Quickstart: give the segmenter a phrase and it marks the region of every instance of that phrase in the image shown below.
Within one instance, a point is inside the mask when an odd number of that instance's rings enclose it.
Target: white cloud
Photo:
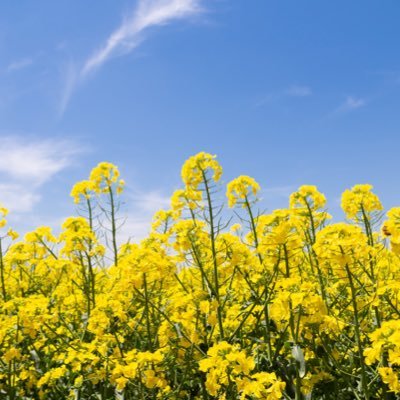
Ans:
[[[351,111],[362,107],[366,105],[367,103],[366,99],[362,98],[352,97],[354,96],[348,96],[343,104],[338,107],[337,111],[342,112]]]
[[[12,183],[2,183],[0,186],[0,198],[1,204],[5,205],[9,209],[11,213],[22,213],[31,211],[33,206],[40,200],[41,196],[33,191],[27,189],[25,185]]]
[[[80,151],[73,143],[64,140],[46,139],[48,140],[7,136],[0,139],[0,151],[2,155],[0,158],[0,202],[11,211],[15,213],[23,213],[31,211],[37,202],[41,199],[40,188],[55,175],[71,165],[75,155]]]
[[[141,240],[147,237],[150,232],[152,218],[150,217],[146,218],[135,215],[129,215],[124,223],[120,229],[118,233],[118,241],[119,245],[127,243],[137,243]]]
[[[261,192],[263,196],[264,197],[285,198],[289,198],[290,194],[297,190],[298,187],[295,185],[286,185],[282,186],[275,186],[264,189],[263,188]]]
[[[61,115],[65,110],[71,96],[76,86],[89,75],[99,68],[111,58],[129,53],[140,44],[143,39],[143,33],[150,28],[167,24],[175,20],[187,18],[197,14],[201,12],[200,4],[201,0],[138,0],[138,3],[131,15],[125,17],[121,25],[113,32],[109,36],[103,45],[89,57],[85,60],[81,68],[77,68],[77,74],[69,69],[67,73],[66,84],[63,91],[60,109]]]
[[[23,69],[33,64],[33,59],[31,58],[23,58],[25,59],[18,60],[11,63],[7,66],[7,71],[10,72],[11,72]]]
[[[170,197],[162,194],[158,191],[152,191],[148,192],[137,192],[129,197],[136,208],[137,207],[140,211],[142,211],[153,213],[159,209],[169,207],[170,203]]]
[[[64,75],[64,85],[62,93],[61,100],[59,106],[59,114],[61,117],[65,111],[69,101],[75,88],[77,81],[77,73],[76,66],[71,62],[69,62],[65,70]]]
[[[139,0],[138,5],[132,16],[125,19],[118,29],[113,32],[102,47],[86,60],[80,74],[84,76],[99,67],[111,57],[117,55],[126,54],[133,50],[140,42],[142,38],[141,35],[143,31],[153,26],[168,24],[172,20],[184,18],[195,14],[200,11],[199,0]]]
[[[288,206],[289,198],[291,193],[295,192],[300,185],[296,186],[297,185],[285,185],[281,186],[277,186],[269,187],[261,190],[261,197],[262,201],[260,203],[260,208],[265,207],[270,212],[275,209],[280,208],[285,208]]]
[[[312,90],[309,86],[301,85],[292,85],[285,89],[281,89],[274,92],[268,93],[255,103],[255,107],[265,106],[263,105],[271,103],[281,101],[290,97],[307,97],[313,94]]]
[[[289,96],[296,97],[304,97],[309,96],[313,93],[312,92],[311,88],[307,86],[303,86],[293,85],[287,89],[285,93]]]
[[[70,164],[73,157],[79,151],[77,147],[70,142],[63,140],[55,140],[51,139],[45,140],[35,140],[17,137],[3,137],[0,142],[0,150],[2,155],[0,158],[0,174],[4,174],[5,176],[14,180],[28,182],[32,186],[39,186],[47,181]]]
[[[141,191],[137,191],[133,193],[126,193],[127,203],[128,208],[125,222],[121,228],[119,235],[120,244],[129,240],[136,242],[144,238],[149,234],[154,213],[161,209],[166,209],[170,208],[170,197],[158,191],[153,191],[147,192]]]

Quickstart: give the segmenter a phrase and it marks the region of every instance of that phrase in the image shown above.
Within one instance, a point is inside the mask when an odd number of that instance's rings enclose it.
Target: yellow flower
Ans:
[[[9,210],[3,206],[0,206],[0,215],[3,217],[7,216],[9,212]]]
[[[11,348],[4,353],[3,357],[6,362],[9,362],[15,359],[19,359],[21,357],[21,353],[19,349],[14,347],[12,348]]]
[[[117,195],[121,193],[125,184],[125,181],[119,179],[120,174],[118,168],[114,165],[108,162],[101,162],[94,168],[92,170],[90,174],[91,189],[98,193],[108,193],[113,185],[117,185],[116,186]]]
[[[386,213],[388,218],[384,223],[382,227],[382,234],[385,236],[390,238],[391,247],[393,252],[400,255],[400,207],[396,207],[391,209]]]
[[[15,231],[12,229],[10,227],[7,233],[7,234],[12,240],[16,240],[19,236],[19,234]]]
[[[351,190],[346,190],[342,195],[342,200],[341,204],[347,218],[358,221],[362,221],[366,218],[370,218],[371,214],[375,212],[381,211],[383,207],[377,195],[372,192],[373,186],[368,184],[358,185],[353,186]]]
[[[382,368],[378,368],[379,373],[382,378],[383,382],[387,384],[389,387],[390,391],[392,391],[395,393],[399,393],[400,391],[400,383],[398,378],[398,374],[394,372],[392,368],[386,367],[380,367]]]
[[[216,156],[205,152],[201,152],[196,155],[189,158],[183,165],[181,175],[182,175],[182,179],[186,186],[194,190],[197,190],[199,185],[207,179],[207,171],[211,171],[213,175],[212,174],[212,179],[217,183],[221,177],[222,173],[222,168],[216,160]]]
[[[87,200],[91,198],[94,194],[96,187],[95,182],[89,180],[85,180],[75,184],[72,189],[70,194],[73,198],[75,203],[80,203],[82,199],[86,199]]]
[[[240,176],[229,183],[228,182],[226,195],[228,199],[228,206],[231,207],[235,206],[238,203],[244,207],[251,204],[256,199],[251,199],[251,195],[256,196],[260,189],[260,187],[256,181],[252,178],[248,176]]]
[[[323,208],[326,204],[326,199],[324,195],[318,191],[317,186],[308,185],[304,185],[299,188],[297,192],[292,193],[290,196],[290,208],[294,209],[297,208],[305,209],[316,210]]]

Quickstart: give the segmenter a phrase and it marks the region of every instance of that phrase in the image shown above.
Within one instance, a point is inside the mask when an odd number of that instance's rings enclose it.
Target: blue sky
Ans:
[[[400,35],[400,3],[396,0],[378,2],[370,0],[338,1],[202,0],[124,0],[85,2],[75,0],[37,1],[22,0],[18,2],[2,2],[0,10],[0,200],[12,210],[11,222],[22,231],[40,224],[56,225],[75,210],[68,192],[75,181],[86,178],[91,168],[100,161],[107,160],[119,165],[128,187],[125,199],[131,233],[137,237],[143,235],[153,212],[166,205],[169,194],[180,185],[180,167],[187,157],[202,150],[217,154],[225,170],[225,183],[241,173],[255,177],[264,189],[264,208],[286,207],[288,194],[301,184],[315,184],[329,197],[329,207],[338,218],[342,217],[338,206],[341,192],[357,183],[372,183],[387,208],[400,204],[398,158],[399,151],[400,57],[398,42]]]

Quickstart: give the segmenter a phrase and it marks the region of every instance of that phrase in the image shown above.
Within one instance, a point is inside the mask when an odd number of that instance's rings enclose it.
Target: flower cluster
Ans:
[[[260,186],[252,177],[240,176],[223,187],[222,168],[214,155],[202,152],[188,159],[182,169],[183,187],[173,193],[170,208],[156,213],[149,235],[138,243],[121,243],[119,236],[119,197],[124,186],[117,167],[109,163],[100,163],[86,179],[74,185],[71,195],[77,205],[78,216],[66,218],[58,235],[48,227],[40,227],[19,239],[17,233],[6,225],[7,210],[0,206],[0,398],[10,400],[38,399],[219,400],[339,399],[344,400],[400,399],[400,208],[389,209],[386,220],[381,226],[382,206],[371,185],[357,185],[343,193],[342,206],[348,222],[330,223],[325,196],[314,186],[302,186],[290,196],[288,207],[264,213],[258,209]]]

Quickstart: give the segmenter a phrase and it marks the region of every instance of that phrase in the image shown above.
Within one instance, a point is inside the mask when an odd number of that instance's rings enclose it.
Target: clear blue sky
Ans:
[[[40,223],[55,224],[74,209],[68,195],[73,182],[85,178],[96,162],[107,160],[119,165],[129,187],[126,199],[133,234],[140,235],[155,208],[166,203],[167,196],[180,185],[180,167],[187,157],[199,151],[215,153],[225,169],[225,182],[240,174],[248,174],[256,178],[264,189],[265,205],[268,209],[287,206],[286,196],[300,184],[315,184],[328,196],[330,208],[339,219],[338,200],[343,190],[357,183],[372,183],[387,208],[400,204],[398,156],[400,147],[399,123],[400,119],[400,3],[396,0],[380,2],[370,0],[338,1],[304,0],[297,1],[243,0],[121,0],[89,2],[73,0],[23,0],[0,4],[0,139],[0,200],[13,210],[12,222],[22,231]]]

